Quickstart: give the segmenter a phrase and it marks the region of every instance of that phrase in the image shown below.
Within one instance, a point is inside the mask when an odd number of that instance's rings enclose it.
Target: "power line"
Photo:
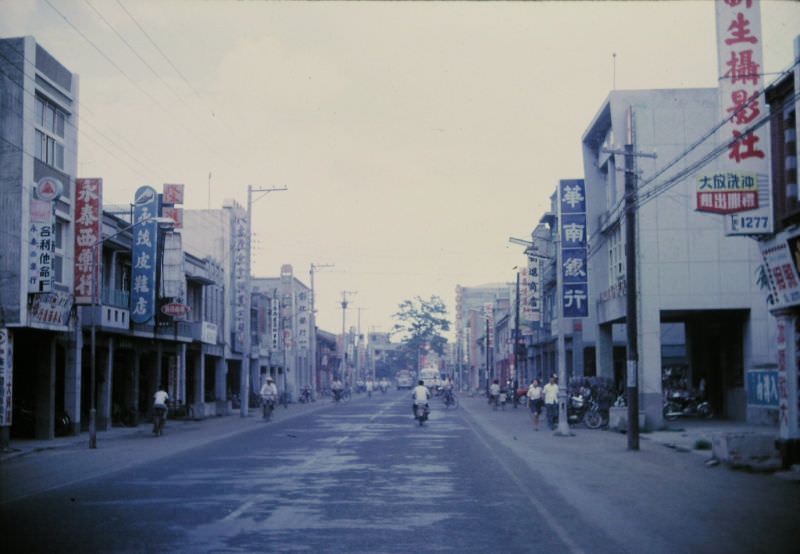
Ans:
[[[152,95],[138,83],[134,80],[115,62],[104,52],[82,31],[68,18],[51,3],[50,0],[44,0],[47,5],[51,7],[67,24],[87,42],[106,60],[143,94],[168,115],[174,114],[164,106]],[[219,157],[222,161],[231,166],[235,165],[221,155],[214,147],[210,145],[194,132],[186,127],[182,122],[176,120],[176,123],[189,135],[194,139],[200,142],[212,153]]]

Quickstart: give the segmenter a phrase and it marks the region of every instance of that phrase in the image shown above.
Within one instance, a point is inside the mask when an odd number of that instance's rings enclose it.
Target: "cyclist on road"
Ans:
[[[158,430],[159,425],[163,427],[163,422],[166,418],[167,412],[167,403],[169,399],[169,394],[160,387],[154,395],[154,424],[153,433],[158,434],[159,428]]]

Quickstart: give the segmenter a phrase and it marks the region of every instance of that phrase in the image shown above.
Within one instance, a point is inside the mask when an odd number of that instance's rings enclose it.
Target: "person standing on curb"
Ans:
[[[539,420],[543,404],[543,390],[537,378],[533,380],[527,391],[528,403],[532,416],[534,432],[539,430]]]
[[[558,417],[558,396],[559,388],[555,381],[555,377],[550,377],[549,383],[543,387],[544,399],[548,424],[551,430],[555,429]]]

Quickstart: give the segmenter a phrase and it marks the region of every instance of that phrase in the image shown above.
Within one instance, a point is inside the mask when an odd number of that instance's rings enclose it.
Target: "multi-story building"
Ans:
[[[393,378],[396,371],[403,368],[393,366],[393,355],[402,346],[397,343],[392,343],[390,333],[373,331],[368,333],[367,356],[367,364],[372,375],[377,379],[384,377],[389,379]]]
[[[0,330],[5,367],[0,420],[5,440],[12,420],[15,434],[48,438],[54,435],[56,414],[67,411],[75,416],[72,401],[80,387],[80,368],[75,366],[75,336],[69,333],[72,320],[73,262],[69,252],[74,241],[75,198],[74,181],[77,172],[77,127],[79,107],[79,79],[31,37],[0,39],[0,95],[3,99],[3,108],[0,112],[0,213],[0,237],[4,246],[0,258]],[[6,393],[13,389],[13,418],[11,396]]]
[[[456,334],[460,363],[460,372],[464,377],[464,384],[472,389],[485,385],[491,371],[491,359],[487,367],[485,350],[479,341],[487,335],[487,317],[490,322],[492,349],[494,345],[494,331],[495,311],[508,310],[511,302],[510,292],[512,287],[507,284],[488,284],[474,287],[457,286],[456,291]]]
[[[646,414],[647,426],[659,426],[662,421],[664,383],[675,379],[705,394],[718,414],[733,419],[745,420],[745,369],[774,363],[774,328],[754,276],[761,259],[756,242],[743,236],[726,236],[722,217],[694,211],[695,181],[689,177],[677,178],[663,195],[652,191],[669,176],[654,177],[678,156],[684,166],[707,155],[714,145],[693,144],[719,121],[718,89],[678,89],[668,90],[612,91],[582,137],[583,146],[589,245],[588,266],[591,309],[583,325],[584,341],[596,344],[596,370],[600,376],[614,377],[614,327],[625,322],[625,218],[621,208],[624,192],[624,158],[620,151],[628,137],[628,109],[632,109],[632,134],[636,152],[657,153],[657,158],[637,158],[637,167],[640,184],[637,206],[637,239],[638,343],[640,406]],[[669,376],[662,369],[662,336],[668,331],[673,334],[685,335],[686,363],[681,369],[672,364]]]
[[[278,388],[293,397],[305,386],[315,387],[315,375],[312,374],[311,353],[311,341],[316,339],[310,315],[311,309],[311,289],[294,276],[292,266],[284,263],[279,277],[267,278],[255,276],[252,280],[252,292],[264,295],[269,301],[271,317],[269,323],[269,330],[271,338],[270,349],[270,369],[274,372]]]

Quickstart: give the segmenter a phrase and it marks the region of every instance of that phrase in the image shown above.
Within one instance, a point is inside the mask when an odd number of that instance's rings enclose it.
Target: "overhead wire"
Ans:
[[[174,113],[168,109],[126,72],[107,54],[65,15],[52,4],[50,0],[43,1],[53,10],[78,34],[87,42],[107,61],[140,92],[149,99],[165,113],[169,116],[174,117]],[[200,143],[213,154],[229,166],[235,166],[235,164],[228,160],[213,146],[209,144],[200,136],[175,118],[175,122],[194,140]]]

